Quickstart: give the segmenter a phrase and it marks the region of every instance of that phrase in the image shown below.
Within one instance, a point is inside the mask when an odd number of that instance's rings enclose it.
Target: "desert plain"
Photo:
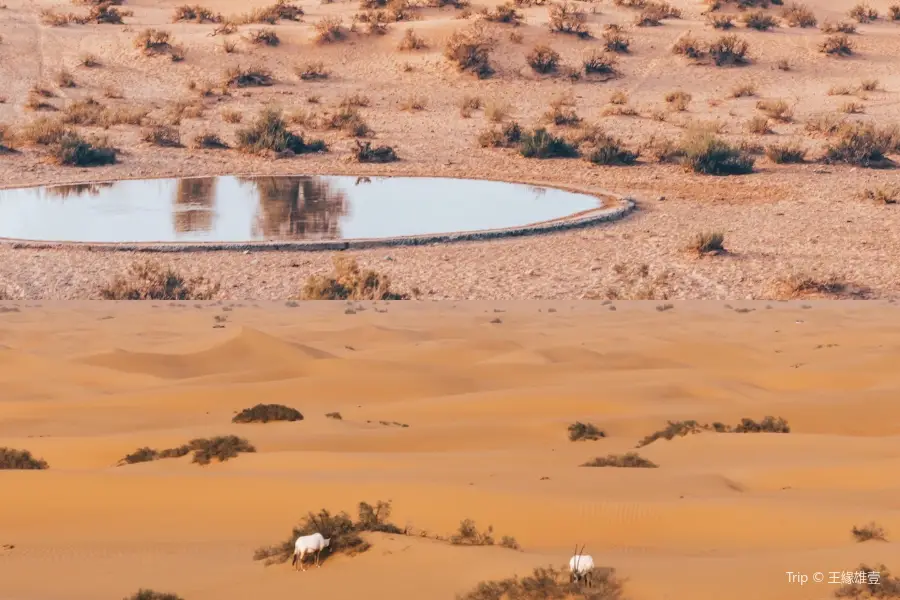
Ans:
[[[898,307],[888,302],[682,302],[661,310],[655,302],[591,302],[510,301],[453,303],[405,302],[206,303],[78,302],[4,303],[0,321],[0,445],[29,451],[49,466],[42,470],[0,470],[0,598],[7,600],[125,599],[142,587],[177,594],[185,600],[312,597],[452,600],[483,581],[528,575],[535,567],[565,565],[576,543],[585,545],[599,567],[612,567],[623,585],[621,599],[819,600],[833,597],[840,584],[789,583],[787,571],[808,575],[900,564],[898,485]],[[336,554],[304,573],[252,560],[255,549],[283,541],[307,511],[355,512],[358,502],[391,501],[391,520],[408,534],[364,533],[372,548],[355,556]],[[140,447],[169,448],[195,438],[231,434],[247,439],[257,451],[201,466],[187,456],[116,466],[119,460]],[[790,433],[700,433],[634,446],[671,420],[734,424],[768,415],[788,421]],[[235,413],[261,402],[295,407],[305,418],[294,422],[232,423]],[[447,541],[463,519],[472,519],[481,531],[493,526],[494,546],[455,545]],[[593,458],[636,451],[658,468],[581,467]],[[594,424],[606,436],[571,442],[566,429],[575,422]],[[850,531],[874,523],[886,538],[858,541]],[[515,537],[518,550],[499,546],[502,536]]]

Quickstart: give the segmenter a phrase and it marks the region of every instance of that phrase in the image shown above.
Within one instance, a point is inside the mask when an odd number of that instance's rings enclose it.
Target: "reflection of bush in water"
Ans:
[[[338,191],[332,191],[328,183],[317,177],[259,177],[255,178],[241,178],[240,181],[255,185],[259,194],[260,209],[254,233],[268,239],[276,238],[303,239],[334,239],[340,236],[339,218],[348,214],[348,207],[345,193]]]
[[[173,211],[174,228],[177,233],[183,233],[203,231],[209,231],[212,226],[213,213],[212,209],[215,186],[215,178],[209,177],[197,178],[179,179],[176,188],[175,203],[177,210]]]
[[[100,182],[98,183],[65,184],[46,187],[46,193],[51,196],[61,199],[65,199],[71,196],[98,196],[102,190],[113,186],[115,182]]]

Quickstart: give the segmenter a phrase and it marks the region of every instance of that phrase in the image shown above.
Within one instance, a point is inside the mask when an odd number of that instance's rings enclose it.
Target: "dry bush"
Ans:
[[[450,537],[450,542],[455,545],[468,545],[479,546],[494,545],[493,532],[493,528],[490,524],[485,531],[479,532],[475,522],[470,519],[464,519],[460,524],[456,533]]]
[[[587,16],[583,9],[582,9],[572,2],[564,2],[562,3],[551,3],[548,9],[549,23],[549,27],[550,31],[560,33],[573,34],[583,38],[591,37],[586,25]]]
[[[765,99],[757,101],[756,108],[770,118],[783,122],[790,122],[793,117],[793,109],[785,100],[779,99]]]
[[[742,20],[747,28],[751,28],[760,31],[767,31],[778,26],[777,20],[770,15],[768,15],[762,11],[754,11],[752,12],[744,13],[742,16]]]
[[[624,53],[628,53],[631,42],[631,38],[625,35],[621,27],[614,24],[607,24],[601,36],[602,41],[606,49],[611,52]]]
[[[142,140],[157,146],[166,147],[181,147],[181,143],[180,134],[177,128],[162,124],[155,124],[143,131]]]
[[[56,82],[59,87],[64,88],[72,88],[77,87],[77,85],[72,74],[68,70],[64,69],[57,74],[56,78]]]
[[[756,94],[756,84],[750,81],[748,81],[737,85],[731,90],[730,95],[732,98],[751,97]]]
[[[689,242],[687,246],[687,250],[698,255],[718,255],[726,252],[724,245],[724,232],[702,232],[694,235]]]
[[[815,27],[817,24],[817,20],[813,12],[806,5],[802,4],[793,3],[789,6],[785,7],[782,11],[782,15],[789,27],[799,27],[804,28]]]
[[[289,537],[279,544],[259,548],[254,552],[253,559],[257,561],[264,560],[266,566],[287,562],[292,557],[296,539],[301,536],[320,533],[326,538],[331,540],[329,546],[325,551],[325,558],[335,553],[354,555],[368,550],[372,546],[361,538],[360,533],[371,531],[406,535],[407,531],[388,521],[392,508],[390,502],[379,501],[373,506],[365,502],[360,502],[358,506],[358,518],[355,523],[345,512],[333,515],[325,508],[316,513],[309,512],[298,525],[293,528]]]
[[[697,131],[688,133],[681,142],[678,149],[681,156],[683,166],[688,170],[697,173],[712,175],[734,175],[752,173],[754,161],[752,156],[710,133]]]
[[[27,123],[20,128],[16,137],[18,141],[28,144],[44,145],[46,146],[56,143],[60,140],[67,129],[59,119],[54,119],[47,117],[41,117]]]
[[[191,147],[195,149],[228,149],[229,145],[222,140],[219,135],[212,132],[204,132],[195,136],[192,141]]]
[[[846,583],[834,591],[835,598],[847,598],[855,600],[867,600],[874,599],[885,600],[900,599],[900,578],[894,577],[885,565],[875,565],[873,569],[862,563],[855,570],[852,583]]]
[[[133,43],[136,48],[142,51],[145,56],[155,56],[164,54],[168,54],[173,62],[183,60],[184,56],[184,52],[182,47],[172,44],[172,39],[169,33],[165,31],[148,28],[143,31],[135,37]]]
[[[421,50],[427,48],[427,45],[424,39],[416,34],[412,28],[407,28],[402,39],[401,40],[398,45],[398,50],[403,51]]]
[[[157,450],[146,447],[140,448],[122,458],[117,464],[119,466],[169,458],[179,458],[193,452],[192,462],[202,465],[208,465],[214,457],[221,463],[237,456],[241,453],[256,453],[255,447],[246,440],[233,435],[227,435],[208,438],[198,438],[178,447],[161,450]]]
[[[859,195],[863,200],[872,201],[882,204],[897,204],[900,200],[900,188],[892,186],[882,186],[874,188],[867,188]]]
[[[852,93],[852,89],[846,85],[836,85],[831,87],[828,91],[828,95],[832,96],[839,95],[849,95]]]
[[[470,118],[474,112],[482,108],[482,102],[480,98],[475,96],[464,96],[460,101],[459,105],[460,109],[460,115],[464,118]]]
[[[425,109],[427,105],[427,99],[422,96],[417,96],[411,95],[402,100],[398,104],[399,108],[404,111],[420,111]]]
[[[223,87],[250,87],[269,86],[273,85],[274,81],[271,71],[264,67],[260,66],[243,67],[237,66],[228,69],[225,73],[223,79]]]
[[[581,153],[587,161],[597,165],[617,166],[630,165],[634,164],[639,157],[639,152],[634,152],[625,148],[621,140],[607,134],[595,133],[585,140],[581,149]]]
[[[879,16],[878,11],[867,4],[861,3],[855,6],[848,12],[848,16],[860,23],[868,23],[877,20]]]
[[[221,14],[215,13],[208,9],[199,5],[182,5],[175,8],[172,22],[187,21],[191,21],[199,23],[220,23],[224,20]]]
[[[747,131],[752,134],[761,135],[772,133],[772,131],[769,126],[769,119],[766,117],[757,115],[751,118],[746,124]]]
[[[777,164],[800,163],[804,162],[806,155],[806,150],[795,143],[785,143],[783,144],[772,144],[765,149],[765,155],[773,162]]]
[[[543,74],[551,73],[556,71],[559,64],[560,58],[560,54],[547,45],[536,45],[526,57],[527,62],[535,72]]]
[[[900,21],[900,4],[893,4],[888,9],[888,14],[887,18],[892,21]]]
[[[830,136],[837,134],[847,124],[846,119],[838,115],[832,114],[822,114],[809,118],[805,124],[805,130],[810,133],[818,133]]]
[[[116,163],[117,150],[108,146],[104,140],[96,139],[88,140],[82,137],[76,131],[68,130],[63,133],[61,137],[49,146],[51,160],[57,164],[65,166],[86,167],[107,165]]]
[[[330,74],[322,61],[317,61],[319,62],[307,63],[302,66],[295,69],[295,72],[301,80],[318,80],[327,79]]]
[[[69,15],[70,20],[75,23],[83,25],[88,23],[103,24],[123,24],[123,18],[133,16],[133,12],[116,8],[106,3],[102,3],[91,6],[87,15],[83,16]]]
[[[42,24],[53,27],[62,27],[68,25],[76,17],[71,14],[62,14],[50,9],[42,9],[40,13],[40,19]]]
[[[576,422],[568,426],[568,436],[570,441],[574,441],[589,440],[594,441],[606,437],[607,434],[591,423]]]
[[[521,24],[523,15],[516,10],[516,6],[511,2],[507,2],[499,5],[492,11],[486,8],[481,11],[482,18],[488,21],[500,23],[511,24],[517,26]]]
[[[653,26],[661,26],[663,19],[680,18],[681,14],[679,10],[673,7],[666,2],[645,2],[641,11],[635,20],[635,24],[640,27]]]
[[[300,298],[307,300],[401,300],[408,299],[408,295],[395,292],[391,290],[390,277],[372,270],[361,270],[354,258],[342,256],[333,257],[334,272],[330,275],[314,275],[309,277],[305,283]]]
[[[678,90],[667,93],[665,97],[665,100],[673,110],[680,112],[686,110],[692,98],[691,94]]]
[[[580,583],[572,581],[568,570],[562,570],[552,567],[534,569],[532,574],[521,578],[517,576],[499,581],[483,581],[470,591],[457,597],[458,600],[504,600],[508,599],[525,600],[542,600],[580,598],[584,600],[622,600],[622,583],[615,578],[615,569],[605,568],[596,568],[592,573],[592,587],[583,587]]]
[[[286,0],[277,0],[275,4],[255,9],[243,16],[234,20],[245,24],[256,23],[263,23],[274,25],[280,20],[301,21],[302,17],[305,13],[301,7],[293,4]]]
[[[519,152],[523,157],[544,159],[555,158],[569,158],[578,156],[578,151],[576,147],[563,138],[555,136],[543,128],[538,128],[530,132],[522,133],[519,146]]]
[[[860,91],[881,91],[879,80],[875,79],[868,79],[862,81],[859,88]]]
[[[224,109],[221,114],[223,120],[228,123],[236,124],[241,122],[243,118],[242,113],[236,110],[232,109]]]
[[[249,127],[240,129],[236,132],[239,149],[245,152],[254,153],[259,153],[267,151],[281,153],[289,151],[298,154],[326,151],[327,147],[324,141],[318,140],[306,142],[302,136],[289,131],[280,111],[275,109],[264,109]]]
[[[444,57],[455,64],[460,71],[473,73],[480,78],[487,78],[495,72],[490,64],[490,55],[496,43],[495,39],[480,23],[476,23],[465,30],[455,31],[448,40],[444,52]]]
[[[658,468],[658,465],[634,452],[629,452],[622,455],[610,454],[605,457],[597,457],[581,465],[583,467],[608,467],[631,468]]]
[[[315,25],[317,43],[331,43],[340,41],[346,38],[347,32],[342,23],[342,19],[338,17],[331,16],[320,19]]]
[[[675,54],[682,55],[695,60],[699,60],[704,56],[706,51],[703,43],[699,40],[689,35],[685,35],[678,40],[672,48],[672,52]]]
[[[856,24],[843,21],[835,23],[826,20],[820,27],[820,29],[823,33],[830,34],[854,34],[857,30]]]
[[[845,102],[839,107],[839,111],[846,114],[856,114],[864,112],[864,105],[854,102]]]
[[[579,124],[581,120],[572,105],[573,101],[567,97],[558,97],[551,101],[549,110],[543,116],[543,120],[548,123],[559,126],[571,126]]]
[[[868,123],[848,123],[839,128],[836,135],[836,139],[829,144],[826,149],[825,161],[831,163],[839,163],[850,164],[863,167],[878,167],[888,165],[886,155],[894,149],[895,139],[895,133],[891,130],[881,130]]]
[[[775,287],[777,297],[784,299],[791,299],[804,298],[812,296],[829,297],[838,297],[848,292],[848,284],[835,276],[830,276],[822,279],[800,273],[795,273],[781,279],[777,282]]]
[[[37,459],[28,450],[21,450],[5,447],[0,447],[0,470],[43,470],[49,467],[48,463],[42,459]]]
[[[505,147],[509,148],[517,146],[521,142],[522,131],[518,123],[514,121],[505,124],[499,129],[494,128],[483,131],[478,138],[478,142],[481,147]]]
[[[504,103],[496,102],[489,102],[485,108],[485,116],[492,122],[498,123],[503,121],[509,114],[511,109],[510,106]]]
[[[624,105],[628,103],[628,96],[625,92],[621,90],[617,90],[610,95],[609,103],[617,105]]]
[[[616,73],[616,67],[618,63],[616,56],[606,51],[601,51],[596,49],[592,49],[587,51],[582,61],[582,66],[585,73],[589,75],[593,74],[612,75]]]
[[[748,62],[747,53],[749,49],[748,43],[744,40],[734,35],[723,36],[709,44],[707,51],[716,66],[737,65],[745,64]]]
[[[79,58],[79,65],[88,68],[93,68],[101,66],[100,59],[96,55],[89,53],[83,53]]]
[[[266,423],[270,421],[298,421],[304,419],[303,415],[297,410],[293,408],[278,404],[262,404],[260,403],[250,408],[244,409],[232,418],[232,423]]]
[[[325,418],[330,418],[336,420],[343,420],[343,418],[340,412],[330,412],[325,414]]]
[[[729,426],[719,422],[715,422],[711,424],[701,424],[695,420],[677,421],[667,421],[666,427],[647,436],[638,442],[637,447],[644,447],[660,439],[671,440],[675,438],[707,431],[712,431],[718,433],[790,433],[790,427],[786,420],[780,417],[767,416],[758,422],[748,418],[743,418],[737,426]]]
[[[829,35],[819,46],[819,51],[830,55],[839,56],[849,56],[853,54],[854,44],[852,40],[845,34]]]
[[[108,284],[100,288],[101,299],[112,300],[208,300],[214,298],[220,288],[220,283],[213,283],[201,276],[188,279],[170,267],[164,268],[156,261],[135,262],[130,265],[125,276],[117,276]]]
[[[142,588],[132,595],[124,600],[184,600],[180,596],[170,593],[159,592],[149,589]]]
[[[280,43],[280,39],[274,29],[264,28],[249,33],[247,37],[248,41],[254,44],[259,45],[278,46]]]
[[[854,526],[851,531],[853,536],[857,542],[863,542],[872,540],[887,541],[885,530],[880,526],[873,522],[865,526],[860,527]]]
[[[730,29],[734,27],[734,17],[730,15],[710,15],[708,19],[710,24],[716,29],[726,30]]]

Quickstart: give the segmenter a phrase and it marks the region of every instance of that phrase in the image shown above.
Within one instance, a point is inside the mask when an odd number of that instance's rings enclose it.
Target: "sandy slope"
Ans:
[[[894,542],[855,543],[849,528],[875,520],[891,533],[900,531],[897,474],[900,467],[898,308],[886,303],[746,304],[755,311],[741,314],[720,304],[682,304],[661,313],[651,303],[563,304],[523,303],[394,303],[345,315],[343,304],[263,305],[98,303],[26,305],[0,315],[0,382],[0,445],[29,449],[51,463],[49,471],[1,472],[0,548],[0,594],[3,600],[90,600],[120,598],[143,586],[178,592],[188,600],[304,597],[450,599],[482,580],[529,572],[533,566],[564,563],[575,541],[586,543],[598,562],[619,569],[631,599],[819,599],[831,596],[834,584],[789,585],[785,571],[852,571],[861,561],[900,564],[900,546]],[[392,499],[395,522],[435,534],[450,534],[466,516],[518,540],[524,549],[465,548],[418,537],[372,535],[373,550],[354,558],[336,557],[314,572],[295,574],[286,565],[266,568],[250,559],[254,548],[282,539],[307,509],[354,510],[358,500]],[[670,419],[735,422],[768,414],[784,416],[792,425],[792,434],[703,434],[647,446],[639,451],[660,469],[586,469],[576,466],[592,457],[626,450]],[[115,468],[116,460],[139,446],[172,447],[194,437],[228,433],[243,435],[259,452],[202,468],[181,458]],[[232,413],[261,401],[285,403],[305,413],[302,423],[231,425]],[[597,422],[609,435],[599,442],[568,442],[565,427],[575,420]],[[212,328],[217,314],[228,317],[225,328]],[[380,420],[407,423],[408,428],[380,426]],[[341,411],[343,422],[324,418],[329,411]]]

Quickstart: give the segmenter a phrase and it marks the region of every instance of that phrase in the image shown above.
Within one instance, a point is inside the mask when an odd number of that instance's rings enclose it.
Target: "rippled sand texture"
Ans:
[[[743,313],[717,303],[684,303],[662,312],[652,303],[543,303],[377,303],[347,314],[343,303],[307,303],[300,306],[86,303],[26,305],[0,313],[0,445],[28,449],[51,464],[46,471],[0,471],[0,598],[7,600],[95,600],[123,598],[142,586],[178,593],[187,600],[322,598],[450,599],[482,580],[527,573],[535,566],[566,563],[575,542],[585,543],[598,564],[617,567],[632,600],[815,599],[830,597],[837,585],[789,584],[785,572],[853,570],[862,562],[900,566],[900,463],[900,309],[887,303],[746,303]],[[428,539],[373,534],[371,551],[353,558],[337,556],[307,573],[293,573],[288,564],[266,568],[250,559],[254,548],[281,540],[308,509],[354,510],[360,500],[392,499],[396,523],[447,536],[466,517],[520,541],[522,552],[496,547],[459,547]],[[578,468],[588,458],[627,451],[670,419],[732,422],[778,415],[790,421],[791,434],[700,434],[651,444],[639,451],[659,469]],[[230,433],[250,439],[259,452],[200,468],[189,457],[116,467],[119,458],[141,446],[170,447],[198,437]],[[297,407],[306,419],[292,423],[232,425],[233,413],[262,401]],[[569,442],[565,428],[576,420],[595,422],[609,437],[595,442]],[[874,520],[888,531],[888,542],[855,543],[850,529]],[[324,418],[331,410],[343,413],[343,422]],[[409,424],[407,428],[379,425],[381,420]]]

